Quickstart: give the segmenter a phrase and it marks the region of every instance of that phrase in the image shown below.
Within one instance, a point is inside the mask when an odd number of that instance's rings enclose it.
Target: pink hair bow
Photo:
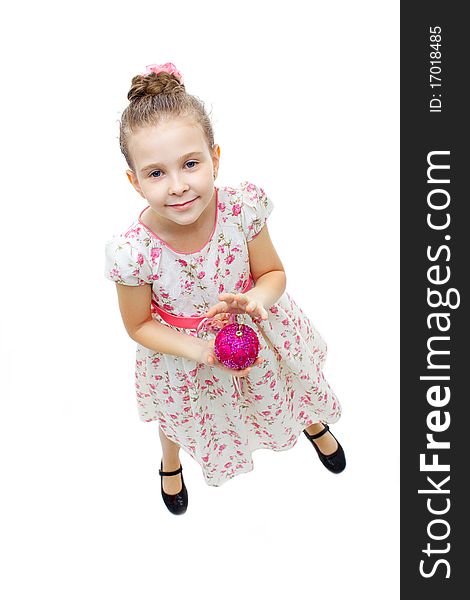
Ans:
[[[168,62],[164,64],[159,65],[157,64],[147,65],[146,70],[142,75],[147,75],[151,73],[155,73],[166,72],[173,75],[183,84],[183,78],[181,73],[177,69],[173,63]]]

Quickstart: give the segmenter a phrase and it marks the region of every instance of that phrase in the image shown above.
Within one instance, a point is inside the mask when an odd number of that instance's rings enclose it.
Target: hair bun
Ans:
[[[172,95],[185,92],[185,85],[179,81],[175,75],[166,72],[154,73],[153,72],[145,75],[137,75],[133,77],[131,87],[127,95],[129,102],[147,96],[154,96],[159,94]]]

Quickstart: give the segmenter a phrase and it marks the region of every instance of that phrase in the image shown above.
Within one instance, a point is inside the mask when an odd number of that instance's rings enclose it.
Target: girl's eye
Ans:
[[[155,178],[160,178],[159,176],[155,176],[156,173],[162,173],[162,171],[160,170],[156,170],[150,173],[150,177]],[[198,162],[194,160],[191,160],[186,162],[186,165],[197,165],[198,163]],[[195,167],[193,167],[189,166],[190,169]]]

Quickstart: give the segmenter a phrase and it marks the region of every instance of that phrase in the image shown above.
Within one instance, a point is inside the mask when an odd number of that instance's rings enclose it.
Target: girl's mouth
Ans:
[[[170,208],[172,208],[176,210],[183,210],[189,207],[197,198],[194,198],[194,199],[183,204],[175,205],[171,205]]]

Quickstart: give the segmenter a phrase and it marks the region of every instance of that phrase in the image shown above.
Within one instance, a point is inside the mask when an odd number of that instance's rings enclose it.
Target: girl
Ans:
[[[311,441],[325,467],[337,474],[345,468],[344,452],[326,424],[337,422],[341,413],[340,404],[322,374],[327,345],[302,310],[287,292],[285,270],[269,236],[266,221],[274,206],[261,187],[245,181],[234,187],[215,187],[220,160],[220,147],[215,143],[211,123],[200,100],[186,92],[181,75],[172,63],[148,66],[145,73],[134,76],[128,96],[130,103],[121,117],[120,146],[128,165],[127,178],[148,204],[126,231],[106,242],[105,276],[116,283],[120,312],[128,335],[137,342],[135,373],[138,410],[141,421],[158,421],[162,452],[160,468],[162,498],[172,514],[184,514],[189,500],[179,457],[180,446],[200,464],[207,485],[218,486],[237,475],[253,470],[252,452],[257,449],[288,450],[294,446],[302,430]],[[251,367],[241,370],[231,370],[217,360],[214,350],[215,335],[221,327],[241,318],[256,331],[261,344],[260,355]]]

